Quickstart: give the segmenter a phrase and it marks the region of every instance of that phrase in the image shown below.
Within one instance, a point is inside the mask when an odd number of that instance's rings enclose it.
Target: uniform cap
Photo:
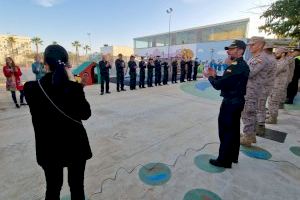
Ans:
[[[265,44],[263,49],[273,49],[274,48],[273,43],[269,42],[265,42],[267,43]]]
[[[294,48],[294,51],[300,51],[300,46],[298,46]]]
[[[238,48],[246,50],[244,49],[246,49],[246,45],[245,42],[244,42],[240,40],[234,40],[230,45],[224,48],[226,50],[233,49],[234,48]]]
[[[289,49],[285,47],[278,47],[277,49],[276,47],[276,52],[279,53],[285,53],[289,52]]]
[[[254,44],[260,42],[265,42],[265,41],[264,37],[254,36],[252,37],[251,37],[248,43],[248,45]]]

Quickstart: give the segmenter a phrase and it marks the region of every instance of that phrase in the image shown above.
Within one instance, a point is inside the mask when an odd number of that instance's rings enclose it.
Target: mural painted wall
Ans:
[[[168,46],[164,46],[162,47],[158,47],[139,49],[135,49],[135,55],[142,56],[151,57],[155,56],[159,56],[163,58],[168,58]],[[169,57],[181,56],[181,55],[184,50],[188,50],[192,52],[193,56],[193,58],[196,52],[196,44],[184,44],[182,45],[178,45],[170,46],[169,53]]]
[[[232,41],[233,40],[223,40],[225,41],[207,42],[200,43],[194,44],[187,44],[170,46],[170,54],[169,52],[170,57],[174,57],[182,54],[182,52],[186,49],[190,50],[193,54],[192,58],[198,57],[198,60],[205,61],[211,61],[212,59],[217,62],[226,59],[227,55],[226,50],[225,52],[224,47],[230,45]],[[162,47],[158,47],[139,49],[135,49],[135,54],[139,56],[144,56],[148,57],[155,56],[160,56],[163,58],[167,58],[168,56],[168,49],[167,45]],[[243,38],[243,41],[247,42],[247,40]]]

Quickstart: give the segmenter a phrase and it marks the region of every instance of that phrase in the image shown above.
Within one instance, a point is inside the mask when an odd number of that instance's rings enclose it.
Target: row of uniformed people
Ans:
[[[149,58],[147,63],[145,62],[144,57],[141,57],[141,62],[140,60],[138,67],[135,61],[135,57],[131,55],[128,65],[129,72],[130,78],[130,90],[135,90],[136,86],[137,68],[140,67],[139,76],[139,88],[145,88],[145,81],[147,81],[147,85],[149,87],[153,87],[153,70],[154,72],[155,80],[154,82],[155,86],[161,85],[161,80],[165,86],[169,79],[169,65],[167,60],[161,61],[158,55],[155,61],[153,58]],[[197,79],[197,75],[199,63],[196,58],[194,62],[191,60],[185,59],[180,61],[178,58],[174,58],[171,63],[172,67],[172,83],[177,83],[177,73],[178,65],[180,65],[180,82],[184,82],[187,74],[187,81],[195,80]],[[126,91],[124,88],[124,78],[127,71],[126,65],[122,54],[119,54],[115,62],[116,71],[117,87],[118,92],[122,91]],[[107,60],[107,56],[105,54],[99,64],[101,79],[101,95],[105,94],[104,93],[104,86],[105,84],[106,93],[110,93],[109,88],[109,71],[112,66]],[[147,80],[146,79],[146,67],[147,69]],[[163,81],[162,78],[162,67],[163,69]]]

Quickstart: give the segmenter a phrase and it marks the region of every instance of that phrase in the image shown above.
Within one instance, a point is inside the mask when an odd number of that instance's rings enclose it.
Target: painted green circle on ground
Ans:
[[[266,150],[262,148],[255,146],[248,147],[244,146],[241,145],[240,150],[241,151],[246,155],[250,157],[259,159],[268,160],[272,157],[272,154]]]
[[[170,168],[166,165],[162,163],[149,163],[141,168],[139,171],[139,178],[146,184],[154,186],[159,185],[166,184],[164,183],[168,182],[171,177],[171,172]]]
[[[185,92],[193,95],[196,96],[212,100],[217,101],[221,101],[220,92],[214,89],[211,85],[208,80],[204,80],[203,78],[203,80],[187,82],[180,85],[180,88]]]
[[[285,110],[291,111],[296,110],[300,110],[300,93],[298,93],[298,94],[294,99],[293,104],[285,104],[284,106]]]
[[[70,195],[67,195],[60,198],[62,200],[71,200],[71,199]],[[89,200],[87,199],[89,198],[85,197],[86,200]]]
[[[290,147],[290,151],[297,156],[300,156],[300,146],[292,146],[294,147]]]
[[[216,166],[210,164],[209,161],[211,159],[216,159],[216,157],[212,155],[206,154],[202,154],[195,157],[194,162],[196,166],[200,169],[210,173],[220,173],[225,171],[225,168],[220,167],[216,167]]]
[[[186,193],[183,200],[222,200],[218,195],[210,191],[203,189],[193,189]]]

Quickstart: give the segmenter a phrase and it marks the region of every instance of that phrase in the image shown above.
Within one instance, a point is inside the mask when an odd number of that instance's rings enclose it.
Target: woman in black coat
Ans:
[[[80,120],[87,120],[91,115],[90,106],[85,97],[82,85],[73,81],[71,73],[68,73],[68,55],[66,50],[62,47],[58,45],[50,45],[45,49],[44,58],[45,67],[49,72],[39,81],[32,81],[25,83],[24,90],[26,100],[28,103],[32,117],[32,121],[35,133],[37,162],[43,169],[45,173],[47,187],[45,200],[60,200],[60,192],[63,182],[63,168],[68,166],[68,181],[70,188],[72,200],[84,200],[84,173],[86,162],[92,155],[86,131]]]

